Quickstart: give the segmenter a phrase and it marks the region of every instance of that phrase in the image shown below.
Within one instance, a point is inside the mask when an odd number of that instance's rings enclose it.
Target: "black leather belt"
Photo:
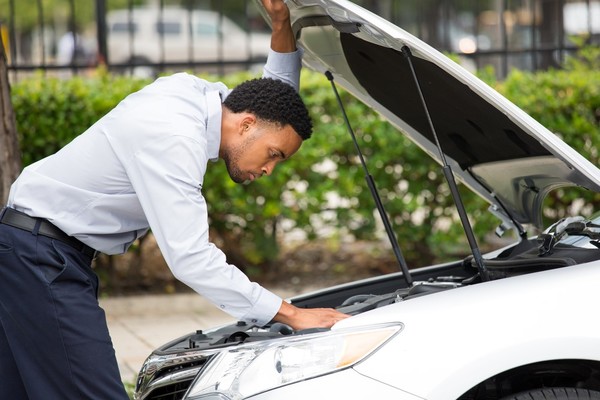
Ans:
[[[31,217],[26,214],[10,208],[5,208],[0,219],[0,223],[24,230],[30,232],[34,232],[38,223],[39,223],[37,234],[52,238],[58,240],[67,244],[93,259],[97,256],[98,252],[92,248],[86,245],[74,237],[68,235],[45,219]]]

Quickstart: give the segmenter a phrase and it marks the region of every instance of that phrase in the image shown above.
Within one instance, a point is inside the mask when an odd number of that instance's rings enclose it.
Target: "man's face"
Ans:
[[[290,157],[301,147],[302,139],[289,124],[281,128],[275,124],[256,121],[243,128],[243,133],[237,142],[229,147],[222,155],[231,179],[237,183],[248,183],[264,175],[270,175],[278,163]]]

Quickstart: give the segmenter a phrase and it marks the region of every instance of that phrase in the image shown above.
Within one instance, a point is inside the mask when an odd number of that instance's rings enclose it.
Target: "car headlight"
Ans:
[[[400,324],[379,325],[306,334],[280,339],[241,345],[224,351],[215,356],[201,372],[188,391],[187,398],[196,400],[237,400],[285,385],[352,366],[375,351],[385,342],[402,329]]]

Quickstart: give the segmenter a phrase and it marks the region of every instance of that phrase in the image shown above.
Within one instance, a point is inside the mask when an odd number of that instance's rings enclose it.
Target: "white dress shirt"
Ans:
[[[222,102],[230,90],[223,84],[209,82],[185,73],[179,73],[168,77],[164,77],[127,97],[105,116],[55,154],[26,167],[11,188],[8,205],[31,216],[45,218],[65,232],[93,248],[107,254],[124,253],[131,243],[151,229],[166,261],[176,278],[186,284],[234,317],[262,325],[270,321],[281,306],[280,298],[247,278],[238,268],[227,263],[224,253],[209,241],[207,206],[201,191],[208,161],[217,161],[221,137]],[[298,89],[302,52],[278,53],[271,50],[263,75],[282,80]]]

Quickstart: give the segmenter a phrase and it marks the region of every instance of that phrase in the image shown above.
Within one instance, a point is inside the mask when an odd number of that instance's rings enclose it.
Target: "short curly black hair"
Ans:
[[[300,96],[292,86],[282,81],[270,78],[258,78],[243,82],[234,88],[226,98],[223,104],[234,113],[247,112],[252,113],[259,119],[280,124],[284,126],[289,124],[303,140],[310,138],[312,131],[312,122],[307,109]]]

